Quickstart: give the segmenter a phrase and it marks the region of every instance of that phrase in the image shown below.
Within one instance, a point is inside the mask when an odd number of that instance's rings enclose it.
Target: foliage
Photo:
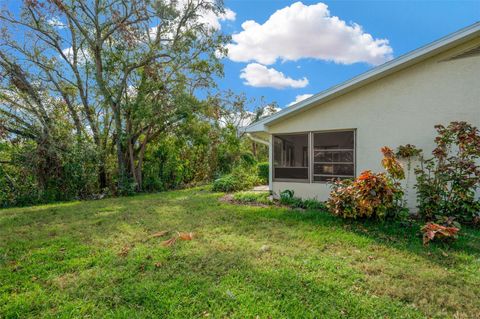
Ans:
[[[435,140],[436,146],[432,153],[433,157],[423,161],[422,166],[415,171],[417,179],[417,196],[419,212],[421,216],[429,220],[444,216],[454,217],[461,222],[473,222],[480,214],[480,203],[475,194],[480,185],[480,170],[478,163],[480,156],[480,136],[477,128],[465,122],[452,122],[446,127],[439,125],[435,126],[438,134]]]
[[[409,144],[405,144],[407,145],[399,145],[395,154],[398,158],[405,159],[421,156],[422,152],[422,150],[417,148],[415,145]]]
[[[454,227],[443,226],[435,223],[430,222],[421,228],[423,235],[423,244],[428,245],[430,241],[437,240],[448,241],[457,239],[457,234],[460,228]]]
[[[394,180],[403,180],[405,177],[404,169],[398,161],[395,155],[391,149],[387,147],[383,147],[381,150],[382,154],[383,154],[382,165],[390,177]]]
[[[327,208],[325,203],[324,202],[313,199],[307,199],[303,200],[302,208],[310,210],[318,210],[327,211]]]
[[[219,28],[213,28],[206,17],[222,16],[225,10],[221,1],[199,0],[186,1],[104,0],[93,2],[89,0],[63,1],[19,1],[0,11],[0,120],[0,140],[6,145],[1,158],[0,185],[5,191],[0,194],[1,206],[21,205],[79,198],[101,197],[105,194],[121,195],[178,188],[208,182],[232,171],[234,167],[248,163],[252,166],[259,160],[266,160],[266,147],[256,145],[238,133],[238,125],[260,117],[268,107],[242,95],[216,90],[215,79],[223,75],[222,57],[226,54],[225,45],[230,40]]]
[[[280,193],[280,204],[296,208],[314,210],[326,210],[326,206],[323,202],[312,199],[306,199],[304,200],[298,197],[293,196],[295,191],[287,189]]]
[[[264,183],[268,183],[269,179],[269,162],[262,162],[257,164],[259,177],[262,181]]]
[[[387,173],[374,173],[369,170],[362,172],[359,177],[354,180],[346,179],[333,182],[328,205],[329,209],[332,214],[346,218],[378,218],[382,219],[389,215],[404,211],[400,206],[403,195],[403,191],[398,180],[402,179],[405,177],[402,166],[398,162],[392,151],[387,147],[383,147],[382,152],[384,156],[382,163]]]
[[[223,176],[215,180],[213,184],[212,190],[222,192],[231,192],[238,191],[247,190],[251,188],[256,185],[260,184],[260,181],[256,173],[249,169],[240,166],[233,169],[232,173]]]
[[[286,202],[294,198],[294,191],[292,190],[287,189],[281,192],[280,193],[280,200],[284,202]]]
[[[213,318],[279,318],[350,318],[367,319],[380,317],[399,318],[477,318],[480,309],[479,288],[480,230],[466,227],[450,248],[433,245],[426,250],[416,236],[417,229],[403,227],[397,222],[347,221],[314,210],[298,214],[274,206],[266,208],[217,204],[220,195],[198,188],[92,201],[64,203],[0,210],[1,229],[0,234],[0,317],[8,318],[190,318],[195,316]],[[174,247],[161,247],[162,241],[175,235],[175,231],[196,233],[193,241],[177,241]],[[127,245],[130,249],[125,258],[118,255]],[[260,250],[264,244],[271,249],[265,253]]]
[[[271,199],[270,193],[266,192],[250,192],[246,191],[248,192],[238,192],[233,195],[233,200],[238,202],[241,203],[248,203],[246,204],[255,203],[267,205],[271,205],[274,203]]]
[[[35,143],[4,143],[5,147],[0,154],[0,158],[6,159],[0,165],[0,184],[2,190],[0,194],[0,207],[17,206],[22,206],[55,201],[64,201],[76,199],[86,199],[94,197],[99,192],[97,174],[98,170],[97,155],[91,144],[87,142],[71,141],[66,140],[57,144],[56,148],[48,150],[39,148]],[[38,174],[38,166],[48,168],[49,175]],[[40,153],[51,152],[49,156],[39,156]],[[51,159],[47,164],[45,158]]]

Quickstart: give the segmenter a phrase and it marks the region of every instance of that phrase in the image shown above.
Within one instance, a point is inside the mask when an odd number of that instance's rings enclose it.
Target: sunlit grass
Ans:
[[[417,234],[418,229],[388,222],[347,222],[321,212],[310,211],[302,212],[274,207],[256,207],[232,205],[218,201],[219,195],[199,189],[140,196],[12,209],[0,210],[0,318],[49,317],[186,318],[199,317],[222,318],[346,318],[406,318],[439,317],[475,318],[480,312],[480,232],[465,229],[459,240],[451,247],[436,245],[424,248]],[[172,237],[178,231],[195,232],[193,241],[179,241],[171,247],[164,247],[160,243],[170,237],[149,238],[150,234],[167,229]],[[123,249],[129,252],[121,255]]]

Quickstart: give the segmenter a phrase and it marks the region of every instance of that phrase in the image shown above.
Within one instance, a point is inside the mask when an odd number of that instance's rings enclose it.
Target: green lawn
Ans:
[[[200,189],[140,196],[0,210],[0,318],[52,317],[129,318],[416,318],[430,317],[475,318],[480,317],[480,231],[464,230],[460,239],[450,248],[439,245],[423,248],[416,228],[387,223],[365,223],[344,221],[321,212],[305,212],[269,207],[238,206],[217,201],[220,195]],[[179,241],[170,248],[160,245],[168,236],[148,239],[149,235],[163,230],[196,232],[193,241]]]

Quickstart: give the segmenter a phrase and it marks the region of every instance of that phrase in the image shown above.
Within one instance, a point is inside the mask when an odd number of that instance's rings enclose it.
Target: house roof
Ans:
[[[411,66],[437,54],[452,48],[470,40],[480,36],[480,21],[474,24],[450,34],[442,38],[374,68],[362,74],[310,97],[269,116],[262,119],[246,127],[244,131],[248,133],[263,132],[268,131],[268,126],[319,105],[367,84],[393,73]]]

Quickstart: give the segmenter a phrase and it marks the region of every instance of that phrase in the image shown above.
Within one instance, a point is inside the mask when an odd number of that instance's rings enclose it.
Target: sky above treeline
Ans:
[[[225,76],[217,80],[220,89],[230,89],[237,93],[244,93],[250,98],[264,98],[265,102],[275,102],[282,108],[345,81],[374,67],[474,23],[480,21],[480,0],[467,1],[326,1],[251,0],[224,0],[226,10],[220,17],[210,13],[202,18],[213,27],[232,37],[228,57],[224,58]],[[1,8],[8,8],[18,14],[22,0],[0,0]],[[48,23],[64,29],[64,21],[52,19]],[[180,4],[187,0],[177,0]]]
[[[266,101],[276,101],[281,108],[347,80],[374,67],[476,22],[480,21],[480,1],[312,1],[260,0],[225,0],[227,11],[220,21],[223,32],[232,35],[232,42],[229,46],[229,56],[225,60],[225,77],[219,80],[220,87],[224,89],[233,89],[236,93],[244,92],[250,97],[265,97]]]

